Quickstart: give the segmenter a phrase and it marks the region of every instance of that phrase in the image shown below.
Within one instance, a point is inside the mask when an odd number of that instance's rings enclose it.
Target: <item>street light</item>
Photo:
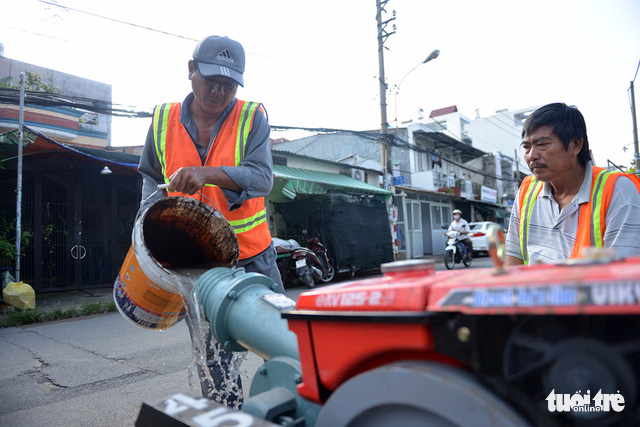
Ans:
[[[394,99],[395,119],[396,129],[398,128],[397,101],[397,96],[399,92],[400,87],[403,82],[408,75],[421,65],[422,65],[438,57],[440,53],[440,51],[436,49],[431,52],[422,62],[418,64],[408,72],[405,75],[397,86],[395,94]]]

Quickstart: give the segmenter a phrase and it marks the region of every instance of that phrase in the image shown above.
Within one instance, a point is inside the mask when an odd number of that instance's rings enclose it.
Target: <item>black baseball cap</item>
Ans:
[[[215,36],[208,36],[200,41],[196,46],[193,55],[198,71],[203,77],[222,76],[232,79],[240,85],[244,87],[243,75],[245,67],[245,54],[242,45],[238,42],[227,37]]]

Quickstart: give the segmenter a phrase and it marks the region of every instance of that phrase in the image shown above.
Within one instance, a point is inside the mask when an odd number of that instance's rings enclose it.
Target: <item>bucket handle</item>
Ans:
[[[212,204],[214,208],[220,212],[222,212],[221,211],[214,202],[205,195],[200,191],[196,192],[206,199]],[[169,184],[165,184],[167,183],[163,184],[158,184],[157,186],[158,190],[163,190],[168,188],[169,186]]]

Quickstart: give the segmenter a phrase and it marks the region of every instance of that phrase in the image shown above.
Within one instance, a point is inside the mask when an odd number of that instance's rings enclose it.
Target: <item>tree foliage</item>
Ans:
[[[60,89],[50,84],[44,82],[40,74],[27,71],[25,73],[25,90],[39,92],[57,93],[59,94],[63,93]],[[3,87],[15,89],[20,89],[20,82],[10,76],[0,79],[0,87]]]

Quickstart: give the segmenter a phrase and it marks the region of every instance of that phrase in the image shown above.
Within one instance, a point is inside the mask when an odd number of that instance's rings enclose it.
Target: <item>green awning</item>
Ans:
[[[273,172],[275,177],[283,180],[284,184],[282,192],[287,198],[294,199],[297,194],[325,194],[332,190],[341,190],[349,193],[372,194],[383,194],[390,195],[391,192],[344,175],[334,173],[322,172],[311,170],[306,170],[278,165],[273,165]]]

